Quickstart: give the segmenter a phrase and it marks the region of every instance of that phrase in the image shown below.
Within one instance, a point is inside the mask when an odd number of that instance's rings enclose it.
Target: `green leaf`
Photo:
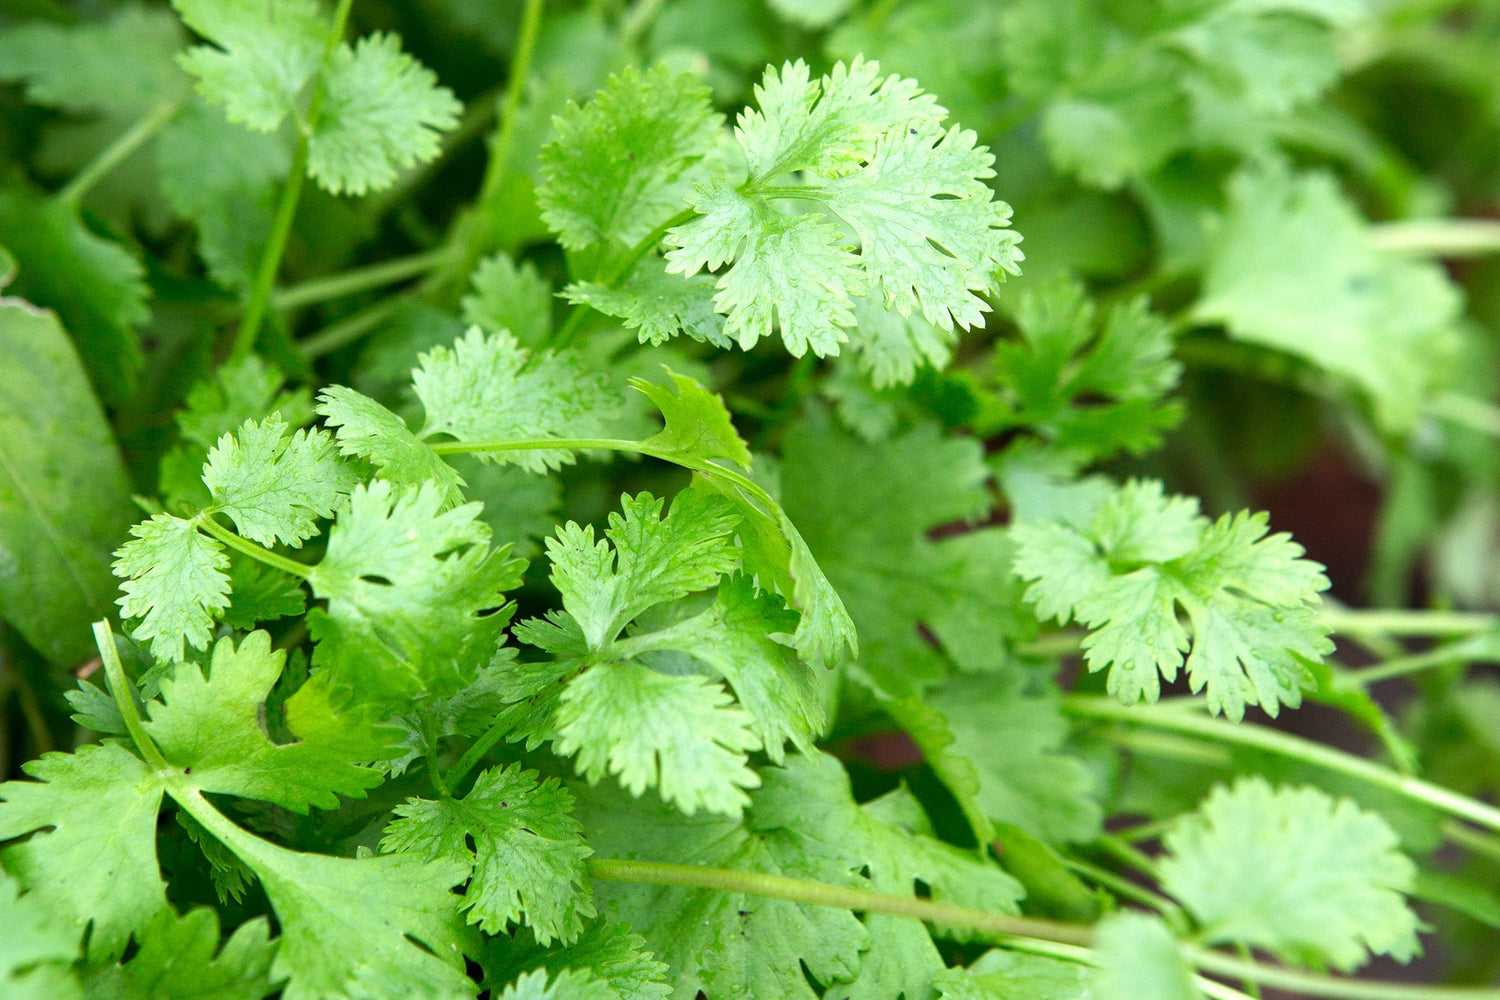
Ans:
[[[427,996],[472,1000],[477,990],[464,972],[462,952],[473,947],[458,910],[460,899],[449,890],[465,877],[465,866],[453,860],[424,861],[409,855],[362,856],[354,859],[290,851],[220,822],[229,829],[215,832],[257,872],[281,929],[272,975],[287,979],[282,995],[286,1000],[319,1000],[323,997],[349,995],[357,984],[419,983]]]
[[[1195,814],[1183,818],[1166,834],[1161,869],[1163,888],[1183,902],[1201,924],[1210,943],[1230,942],[1268,950],[1292,962],[1327,964],[1348,972],[1373,955],[1390,955],[1403,963],[1419,953],[1416,917],[1403,897],[1414,886],[1415,865],[1397,849],[1398,837],[1380,816],[1311,787],[1275,789],[1262,778],[1241,778],[1233,787],[1216,789]]]
[[[277,413],[258,423],[248,419],[234,435],[226,434],[209,453],[202,475],[217,510],[230,517],[241,535],[268,547],[278,542],[300,548],[301,542],[317,533],[317,518],[329,518],[357,482],[354,472],[338,459],[332,435],[320,430],[292,430]]]
[[[132,934],[166,904],[165,884],[159,871],[155,846],[157,811],[162,792],[161,782],[138,758],[114,743],[83,746],[74,754],[48,753],[23,767],[35,781],[13,781],[0,785],[0,841],[31,835],[0,850],[0,862],[30,895],[36,895],[63,922],[76,941],[88,927],[88,956],[112,960],[122,954]]]
[[[1295,175],[1280,166],[1237,174],[1229,183],[1229,203],[1210,247],[1202,296],[1191,314],[1200,322],[1223,323],[1234,337],[1298,355],[1367,393],[1379,422],[1392,432],[1410,428],[1419,416],[1428,394],[1446,380],[1457,346],[1453,332],[1462,300],[1436,263],[1412,261],[1379,251],[1370,242],[1367,225],[1339,190],[1333,176],[1321,173]]]
[[[1016,321],[1021,337],[1019,341],[998,343],[993,354],[998,393],[978,422],[986,431],[1026,428],[1058,450],[1090,460],[1108,457],[1121,450],[1138,455],[1159,446],[1163,432],[1181,420],[1182,407],[1162,400],[1177,385],[1183,367],[1172,358],[1173,340],[1170,325],[1151,314],[1144,298],[1117,305],[1100,316],[1080,283],[1058,281],[1023,293],[1016,306]]]
[[[701,677],[667,675],[633,662],[606,662],[595,666],[566,686],[557,711],[555,745],[558,754],[577,757],[576,769],[594,785],[611,774],[635,796],[656,787],[663,798],[690,814],[699,809],[738,817],[748,799],[743,789],[758,787],[759,779],[748,767],[747,752],[761,747],[748,714],[735,705],[727,690]]]
[[[28,102],[75,112],[102,112],[121,121],[141,115],[183,88],[183,76],[172,60],[182,44],[182,30],[170,13],[130,3],[99,18],[68,24],[26,21],[0,32],[0,80],[25,83]]]
[[[81,951],[82,924],[68,920],[45,895],[34,893],[21,894],[21,887],[13,876],[0,868],[0,925],[6,928],[5,938],[0,943],[0,987],[5,996],[25,1000],[48,997],[54,1000],[83,1000],[82,988],[70,969]]]
[[[1136,912],[1124,912],[1108,918],[1099,925],[1097,933],[1097,950],[1099,966],[1092,983],[1094,1000],[1135,1000],[1148,996],[1156,1000],[1204,1000],[1181,956],[1172,934],[1159,919]]]
[[[932,984],[943,1000],[1094,1000],[1089,988],[1089,974],[1085,966],[1069,961],[997,949],[986,953],[969,967],[947,969],[934,976]]]
[[[366,764],[391,756],[396,730],[379,724],[379,711],[367,705],[343,709],[335,708],[326,674],[315,675],[285,701],[285,724],[295,741],[278,745],[267,732],[268,698],[284,667],[286,652],[271,649],[269,634],[257,630],[236,644],[227,637],[215,644],[207,674],[195,663],[183,663],[161,683],[161,702],[149,703],[146,729],[169,761],[190,769],[194,784],[203,791],[235,795],[271,802],[301,814],[311,806],[329,809],[339,806],[339,796],[359,798],[382,781],[381,771]]]
[[[630,386],[648,397],[661,413],[664,421],[663,430],[641,442],[647,447],[684,462],[706,462],[727,461],[748,472],[753,464],[748,447],[733,426],[729,413],[720,397],[706,389],[692,378],[664,369],[671,385],[665,385],[642,378],[631,378]]]
[[[520,347],[514,336],[502,333],[486,336],[474,327],[451,347],[437,347],[422,356],[412,376],[414,389],[426,412],[426,422],[420,436],[425,439],[441,433],[465,441],[597,436],[616,406],[598,377],[587,374],[572,353],[533,354]],[[572,461],[572,453],[560,449],[482,453],[484,460],[511,462],[538,474]]]
[[[542,343],[550,332],[552,325],[552,288],[530,261],[516,262],[509,254],[498,252],[479,262],[471,278],[472,293],[463,298],[461,305],[464,322],[494,333],[509,332],[522,346],[533,347]]]
[[[87,996],[96,1000],[132,1000],[149,997],[153,1000],[262,1000],[275,986],[270,974],[276,946],[269,938],[269,925],[263,917],[242,923],[221,947],[220,922],[215,910],[197,907],[180,917],[169,907],[165,907],[138,934],[139,949],[126,962],[87,970],[84,977]]]
[[[214,44],[196,46],[181,56],[181,65],[196,79],[199,92],[208,102],[224,106],[229,119],[257,131],[273,132],[297,102],[300,94],[319,68],[326,30],[313,0],[176,0],[173,4],[188,27]]]
[[[117,549],[113,572],[123,580],[119,602],[123,617],[140,621],[130,632],[133,638],[150,642],[152,655],[162,663],[181,661],[185,644],[195,649],[206,649],[215,619],[229,606],[229,561],[220,543],[200,533],[194,521],[159,513],[129,530],[133,538]]]
[[[0,242],[22,263],[9,292],[37,305],[53,309],[73,339],[87,372],[106,401],[116,402],[129,395],[143,362],[136,330],[150,319],[144,270],[137,257],[119,243],[103,238],[86,228],[72,205],[56,199],[43,199],[25,189],[0,189]]]
[[[324,75],[322,109],[309,138],[308,174],[330,193],[359,195],[388,187],[396,178],[399,170],[434,159],[440,150],[439,133],[456,125],[461,106],[449,89],[439,86],[435,74],[403,51],[398,36],[378,33],[359,40],[353,48],[343,44],[335,50]]]
[[[616,1000],[617,996],[608,985],[581,972],[565,969],[558,973],[548,982],[549,976],[545,970],[536,970],[522,974],[517,980],[498,995],[500,1000]]]
[[[1164,496],[1159,482],[1135,480],[1118,489],[1100,506],[1085,530],[1053,523],[1022,522],[1012,530],[1017,543],[1016,572],[1031,583],[1026,594],[1042,618],[1077,619],[1092,630],[1083,642],[1090,671],[1109,669],[1108,691],[1124,702],[1155,701],[1161,692],[1158,674],[1171,682],[1184,661],[1192,691],[1206,690],[1210,709],[1239,721],[1246,705],[1258,705],[1273,717],[1283,703],[1295,708],[1314,680],[1305,662],[1325,656],[1333,647],[1316,616],[1317,595],[1329,585],[1320,565],[1301,558],[1304,551],[1285,534],[1267,535],[1267,516],[1244,511],[1210,522],[1199,514],[1196,499]],[[1191,641],[1181,617],[1192,625]]]
[[[710,104],[711,91],[692,76],[660,64],[644,72],[629,66],[610,79],[585,106],[571,104],[553,120],[553,138],[541,150],[541,180],[537,196],[543,219],[567,249],[576,250],[602,243],[618,249],[631,247],[678,211],[695,180],[702,179],[701,161],[716,147],[723,121]]]
[[[666,983],[667,967],[652,956],[641,937],[632,933],[622,924],[600,918],[590,922],[577,940],[566,946],[556,943],[549,947],[540,947],[524,929],[512,937],[489,938],[486,942],[486,953],[483,960],[490,981],[504,981],[524,969],[543,969],[556,976],[569,969],[587,973],[604,982],[613,990],[612,1000],[668,1000],[671,990]]]
[[[756,93],[758,109],[742,113],[736,133],[749,173],[740,185],[723,178],[697,186],[687,202],[700,217],[668,231],[668,271],[690,277],[705,269],[719,274],[715,308],[725,316],[724,335],[746,350],[778,328],[791,354],[836,355],[856,321],[854,301],[869,291],[885,308],[905,317],[916,311],[939,328],[970,327],[990,308],[977,294],[992,291],[1004,273],[1018,273],[1018,237],[1007,229],[1010,207],[995,201],[984,179],[992,175],[993,158],[968,131],[941,127],[946,113],[912,81],[893,76],[881,78],[878,65],[858,59],[815,82],[801,61],[768,71]],[[834,214],[791,214],[783,207],[790,199],[814,203]],[[771,182],[799,171],[809,176],[801,187],[777,187]],[[909,364],[921,363],[924,345],[911,343]],[[857,247],[852,247],[839,221],[856,235]],[[902,341],[885,337],[886,353]]]
[[[723,498],[687,491],[678,495],[666,517],[661,516],[664,501],[645,493],[621,497],[621,511],[610,515],[604,539],[595,540],[592,526],[580,527],[573,521],[559,528],[556,537],[546,542],[552,567],[551,579],[562,597],[563,607],[582,630],[590,649],[599,650],[615,639],[625,626],[650,607],[712,587],[739,563],[732,536],[740,517]]]
[[[1047,842],[1091,840],[1100,832],[1103,814],[1096,796],[1095,778],[1086,762],[1063,752],[1068,730],[1055,690],[1033,696],[1022,691],[1019,676],[971,675],[952,678],[928,700],[945,715],[955,740],[954,751],[973,762],[979,776],[977,802],[990,819],[1015,826]]]
[[[520,583],[521,563],[488,546],[489,529],[477,519],[479,504],[469,504],[447,511],[442,492],[431,483],[401,494],[381,480],[356,488],[330,532],[326,557],[307,574],[314,593],[329,603],[307,616],[315,642],[314,665],[331,672],[331,679],[368,700],[389,701],[424,694],[449,695],[469,681],[498,646],[512,609],[502,594]]]
[[[320,390],[317,411],[334,431],[340,452],[345,455],[365,459],[376,467],[378,478],[399,487],[414,488],[430,482],[441,490],[446,504],[462,504],[464,479],[415,435],[401,417],[367,396],[346,387],[334,385]]]
[[[90,657],[89,623],[105,615],[115,594],[107,554],[133,519],[125,470],[103,411],[88,385],[83,367],[55,317],[12,299],[0,300],[0,393],[0,603],[4,618],[37,650],[57,665],[72,666]]]
[[[489,934],[503,934],[523,921],[540,943],[575,940],[594,911],[584,860],[592,853],[582,840],[580,824],[572,817],[573,796],[553,779],[540,780],[536,772],[513,765],[483,771],[463,799],[428,800],[413,798],[395,808],[396,818],[387,826],[381,841],[381,849],[462,861],[473,873],[462,902],[470,921]]]
[[[625,328],[636,330],[640,342],[659,345],[680,334],[725,349],[733,344],[724,332],[724,317],[715,310],[714,280],[702,274],[686,278],[668,273],[661,258],[649,257],[638,264],[619,287],[610,287],[598,282],[582,281],[567,285],[562,294],[571,304],[588,306],[603,314],[621,319]]]

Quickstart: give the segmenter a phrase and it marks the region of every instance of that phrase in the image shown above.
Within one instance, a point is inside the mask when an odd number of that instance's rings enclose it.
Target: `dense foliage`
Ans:
[[[1493,403],[1499,291],[1500,3],[1487,0],[672,0],[485,3],[478,0],[0,0],[0,756],[0,997],[19,998],[479,997],[519,1000],[997,1000],[1500,997],[1500,860],[1500,584],[1500,408]]]

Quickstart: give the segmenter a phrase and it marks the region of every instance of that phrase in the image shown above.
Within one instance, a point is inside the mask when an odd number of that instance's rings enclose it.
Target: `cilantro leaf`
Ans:
[[[460,860],[473,870],[464,899],[469,921],[490,934],[504,934],[510,925],[525,922],[540,943],[576,940],[586,919],[594,915],[584,861],[591,852],[581,840],[581,826],[572,816],[573,796],[554,779],[540,780],[536,772],[513,765],[483,771],[463,799],[428,800],[413,798],[395,808],[396,818],[387,827],[380,843],[383,850]]]
[[[79,937],[89,927],[88,953],[91,958],[115,958],[123,953],[131,935],[167,902],[155,849],[157,810],[163,790],[159,781],[139,759],[115,743],[83,746],[74,754],[49,753],[23,766],[34,781],[13,781],[0,785],[0,841],[31,835],[0,850],[0,863],[28,892],[46,900],[49,909],[68,921],[69,931]]]
[[[467,441],[596,436],[615,406],[599,378],[586,374],[574,356],[567,353],[530,354],[508,332],[486,336],[474,327],[450,348],[440,346],[423,355],[413,377],[413,387],[427,414],[421,438],[444,434]],[[483,453],[484,460],[512,462],[534,472],[542,472],[572,461],[571,453],[559,450]]]
[[[205,452],[213,447],[224,434],[230,433],[247,421],[262,419],[276,412],[290,427],[301,427],[313,417],[310,393],[305,388],[287,389],[285,375],[256,355],[250,354],[240,359],[230,359],[216,369],[212,377],[195,383],[186,396],[185,406],[173,416],[181,437]]]
[[[748,447],[735,429],[721,398],[705,389],[692,378],[664,369],[671,385],[665,385],[642,378],[631,378],[630,386],[650,399],[663,416],[664,425],[661,431],[643,441],[643,445],[677,459],[688,461],[728,461],[746,471],[751,468],[752,460]]]
[[[1366,962],[1371,954],[1389,954],[1404,963],[1420,951],[1416,936],[1418,923],[1403,894],[1411,891],[1416,872],[1414,864],[1397,849],[1398,838],[1383,819],[1346,799],[1336,799],[1313,787],[1275,789],[1261,777],[1251,777],[1214,791],[1196,813],[1183,818],[1166,834],[1161,868],[1163,888],[1182,901],[1201,923],[1210,942],[1232,942],[1269,950],[1291,961],[1320,964],[1326,962],[1346,972]]]
[[[136,639],[149,640],[153,656],[164,663],[182,660],[184,644],[196,649],[206,649],[214,621],[229,605],[229,561],[220,543],[200,533],[194,521],[159,513],[129,529],[133,538],[117,549],[113,572],[123,579],[119,604],[123,617],[140,621],[130,633]]]
[[[402,418],[371,398],[346,387],[334,385],[320,390],[317,411],[334,431],[340,452],[345,455],[365,459],[375,466],[379,478],[396,486],[412,488],[431,482],[441,490],[447,504],[463,502],[463,478],[417,437]]]
[[[1100,1000],[1132,1000],[1144,996],[1166,1000],[1204,1000],[1178,950],[1177,944],[1168,928],[1159,919],[1137,912],[1123,912],[1110,917],[1101,923],[1097,932],[1099,967],[1092,979],[1093,994]]]
[[[610,515],[604,539],[595,540],[592,526],[564,525],[546,545],[552,568],[551,579],[561,595],[564,608],[581,629],[590,649],[603,649],[631,621],[651,607],[713,586],[737,565],[738,555],[731,541],[740,516],[720,497],[688,491],[679,494],[664,518],[661,514],[665,502],[646,493],[621,497],[621,511]]]
[[[737,817],[748,800],[743,789],[758,787],[759,779],[748,767],[747,752],[760,748],[760,741],[751,729],[751,719],[722,687],[701,677],[664,674],[634,662],[602,662],[569,683],[562,694],[556,716],[554,744],[559,754],[576,757],[578,771],[594,784],[614,774],[622,786],[638,797],[648,788],[658,788],[662,797],[688,813],[705,810]]]
[[[715,310],[714,279],[700,274],[685,278],[668,273],[661,258],[651,257],[640,262],[618,288],[591,281],[580,281],[569,284],[561,294],[571,303],[587,305],[603,314],[621,319],[626,328],[636,330],[641,343],[659,345],[680,334],[725,349],[733,344],[724,331],[724,317]]]
[[[539,946],[524,929],[512,937],[495,937],[487,940],[483,962],[490,981],[504,981],[523,969],[543,969],[556,976],[569,969],[589,973],[613,989],[612,1000],[668,1000],[671,990],[666,983],[667,967],[646,951],[644,940],[620,923],[600,918],[590,922],[576,941],[565,946],[555,942],[549,947]]]
[[[1295,175],[1280,166],[1237,174],[1229,183],[1229,201],[1221,225],[1211,243],[1202,296],[1192,312],[1198,321],[1223,323],[1235,337],[1295,354],[1350,382],[1369,396],[1378,420],[1392,431],[1409,428],[1419,415],[1428,393],[1439,381],[1456,347],[1452,332],[1462,300],[1436,263],[1410,261],[1380,252],[1371,245],[1367,225],[1326,173]]]
[[[325,558],[307,572],[314,594],[328,601],[326,609],[315,609],[307,618],[315,642],[314,664],[330,672],[334,680],[371,700],[389,700],[423,694],[449,695],[467,682],[496,649],[512,608],[501,595],[520,582],[520,563],[488,547],[489,529],[477,519],[479,504],[469,504],[446,511],[443,493],[431,484],[401,493],[378,481],[356,488],[331,530]]]
[[[319,68],[326,32],[315,0],[174,0],[174,5],[186,25],[214,44],[196,46],[181,56],[181,65],[196,79],[199,92],[211,103],[225,106],[228,118],[256,131],[269,132],[277,128]]]
[[[690,76],[660,64],[644,72],[629,66],[611,78],[585,106],[571,104],[553,121],[553,138],[541,149],[541,184],[536,192],[543,219],[567,249],[576,250],[600,243],[631,247],[674,213],[701,172],[697,167],[715,145],[723,122],[711,107],[709,89]]]
[[[471,278],[471,293],[463,298],[461,305],[464,322],[494,333],[509,332],[524,347],[538,346],[547,336],[552,326],[552,287],[529,261],[518,263],[508,254],[498,252],[479,262]]]
[[[854,302],[867,292],[879,295],[883,307],[906,317],[916,310],[939,328],[970,327],[990,308],[977,294],[992,290],[1002,274],[1019,268],[1018,237],[1007,229],[1010,213],[982,181],[991,175],[993,159],[969,131],[941,127],[946,113],[911,81],[892,76],[881,79],[878,65],[857,59],[815,82],[801,61],[768,71],[756,94],[759,108],[742,113],[736,132],[749,174],[738,186],[723,178],[696,187],[688,203],[700,216],[667,232],[669,271],[690,277],[705,269],[719,274],[715,308],[725,315],[724,335],[747,349],[778,327],[791,354],[836,355],[856,321]],[[791,214],[779,206],[790,199],[819,204],[838,218],[814,212]],[[811,175],[812,183],[777,188],[772,182],[798,171]],[[839,219],[855,233],[859,247],[851,249]]]
[[[308,174],[329,192],[360,195],[389,186],[396,179],[398,170],[432,160],[439,151],[438,133],[456,125],[461,107],[449,89],[437,85],[436,75],[403,51],[398,36],[378,33],[362,39],[352,48],[343,44],[335,50],[323,78],[323,104],[309,141]]]
[[[1104,458],[1122,450],[1136,455],[1159,445],[1163,432],[1181,420],[1182,407],[1161,400],[1177,383],[1183,367],[1172,358],[1173,340],[1169,324],[1151,314],[1144,298],[1115,306],[1100,316],[1080,283],[1058,281],[1023,293],[1014,309],[1021,340],[997,344],[993,353],[998,395],[976,422],[985,434],[1025,427],[1057,449],[1089,459]]]
[[[167,906],[145,925],[138,936],[139,949],[127,961],[85,971],[87,996],[104,1000],[150,997],[154,1000],[260,1000],[274,989],[270,973],[276,946],[269,938],[269,928],[265,918],[256,918],[241,924],[221,947],[220,918],[212,909],[196,908],[180,916]]]
[[[1304,551],[1284,534],[1267,535],[1267,516],[1242,512],[1210,522],[1199,514],[1196,499],[1164,496],[1159,482],[1133,481],[1113,492],[1083,529],[1056,523],[1021,522],[1012,529],[1017,545],[1016,572],[1031,583],[1025,595],[1042,617],[1075,618],[1092,630],[1083,642],[1090,671],[1109,669],[1109,692],[1124,701],[1155,701],[1160,691],[1158,672],[1170,682],[1185,663],[1192,691],[1206,690],[1210,709],[1239,721],[1246,705],[1258,705],[1274,717],[1282,703],[1296,707],[1314,679],[1304,661],[1319,659],[1333,649],[1314,613],[1319,592],[1329,586],[1320,566],[1301,558]],[[1192,625],[1192,641],[1180,615]]]
[[[0,925],[7,929],[5,940],[0,946],[0,990],[21,1000],[32,997],[56,1000],[83,1000],[82,988],[71,968],[80,951],[83,926],[64,919],[43,896],[35,893],[21,894],[19,884],[13,876],[0,868]]]
[[[291,430],[278,413],[258,422],[248,419],[234,435],[225,434],[210,452],[202,474],[217,510],[231,518],[240,535],[267,546],[280,542],[296,547],[317,532],[316,518],[328,518],[357,482],[353,472],[337,458],[333,436],[321,430]]]
[[[227,637],[214,646],[207,674],[195,663],[183,663],[161,683],[161,702],[150,703],[145,727],[168,760],[191,768],[194,784],[203,791],[231,794],[273,802],[301,814],[311,807],[336,808],[339,796],[359,798],[383,780],[380,772],[365,763],[390,757],[395,729],[378,724],[379,712],[367,705],[342,709],[335,708],[325,673],[314,676],[285,701],[285,722],[296,742],[277,744],[266,731],[267,700],[283,669],[286,653],[272,650],[268,634],[257,630],[236,644]]]
[[[1013,997],[1024,997],[1028,1000],[1089,1000],[1088,970],[1081,963],[996,949],[987,952],[967,968],[948,968],[933,977],[932,986],[938,990],[941,1000],[1008,1000]]]
[[[142,114],[183,88],[183,76],[172,61],[182,42],[182,30],[171,14],[132,3],[113,10],[100,19],[68,24],[26,21],[0,32],[0,80],[25,83],[29,102],[76,112],[104,112],[123,121]]]
[[[500,1000],[617,1000],[618,995],[611,990],[607,984],[591,977],[586,973],[570,969],[563,969],[550,979],[546,970],[535,970],[525,973],[498,995]]]

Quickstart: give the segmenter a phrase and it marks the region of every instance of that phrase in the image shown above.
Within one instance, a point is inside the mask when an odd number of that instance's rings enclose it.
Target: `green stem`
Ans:
[[[393,297],[376,303],[343,319],[304,339],[298,344],[301,355],[310,361],[353,342],[376,328],[396,311],[402,301],[402,297]]]
[[[1428,403],[1429,410],[1436,416],[1469,429],[1494,437],[1500,437],[1500,406],[1454,392],[1443,392],[1435,395]]]
[[[274,292],[271,298],[271,305],[278,310],[289,310],[382,287],[422,275],[444,263],[453,254],[451,249],[441,248],[389,260],[337,274],[317,278]]]
[[[202,530],[227,546],[262,563],[302,579],[307,579],[312,568],[280,555],[260,545],[239,536],[218,523],[208,513],[197,518],[196,523]]]
[[[1242,981],[1253,980],[1264,986],[1307,997],[1330,998],[1334,1000],[1500,1000],[1500,989],[1481,987],[1459,987],[1427,986],[1362,979],[1332,977],[1237,959],[1212,950],[1184,944],[1182,952],[1186,960],[1204,971]]]
[[[1410,220],[1377,224],[1371,228],[1370,238],[1373,245],[1379,249],[1395,253],[1429,257],[1462,258],[1500,253],[1500,221],[1481,219],[1435,219],[1431,220]]]
[[[308,135],[305,129],[298,134],[288,177],[279,199],[268,239],[260,260],[252,290],[231,348],[230,359],[240,359],[251,353],[263,318],[270,301],[274,284],[289,237],[305,179],[309,149]]]
[[[1125,706],[1105,698],[1071,695],[1064,699],[1064,710],[1073,716],[1154,728],[1195,736],[1212,742],[1248,746],[1307,763],[1355,778],[1494,831],[1500,831],[1500,809],[1415,777],[1406,776],[1356,756],[1295,736],[1252,724],[1238,724],[1182,712]]]
[[[1100,850],[1152,879],[1159,879],[1159,872],[1155,861],[1148,855],[1136,848],[1126,839],[1116,834],[1099,834],[1094,843]]]
[[[1074,858],[1064,858],[1065,866],[1087,879],[1107,889],[1122,899],[1132,900],[1158,912],[1168,924],[1176,936],[1185,933],[1189,926],[1186,915],[1178,905],[1167,899],[1136,884],[1118,873],[1083,860]]]
[[[170,767],[154,742],[145,731],[136,705],[132,696],[111,628],[107,620],[93,623],[93,632],[113,698],[119,710],[129,734],[149,766],[159,772],[166,772]]]
[[[513,720],[503,712],[501,717],[494,722],[466,751],[449,771],[440,779],[451,792],[483,758],[504,736],[513,727]]]
[[[1463,659],[1466,655],[1463,643],[1441,646],[1432,650],[1400,657],[1363,669],[1341,674],[1342,683],[1364,687],[1384,681],[1407,676]]]
[[[132,155],[139,148],[154,137],[180,109],[183,102],[178,99],[157,106],[127,131],[107,146],[62,188],[56,195],[59,201],[75,206],[94,185]]]
[[[273,290],[292,227],[306,177],[311,133],[316,129],[321,114],[324,92],[322,72],[343,38],[352,7],[352,0],[339,0],[325,42],[318,72],[314,79],[305,118],[300,124],[288,176],[279,198],[268,239],[259,263],[249,299],[231,347],[230,359],[240,359],[252,352],[266,310],[271,303]]]
[[[1482,854],[1495,861],[1500,861],[1500,838],[1476,830],[1456,820],[1447,820],[1442,826],[1441,831],[1446,839],[1474,853]]]
[[[668,885],[743,893],[801,903],[866,912],[910,917],[939,925],[1004,936],[1016,935],[1087,946],[1094,936],[1088,927],[1001,913],[934,900],[897,895],[794,878],[739,870],[647,861],[592,858],[587,863],[590,874],[595,880]]]
[[[1486,631],[1500,625],[1500,616],[1492,613],[1432,610],[1384,609],[1339,609],[1324,607],[1319,610],[1319,620],[1335,632],[1376,632],[1405,636],[1430,636],[1463,635]]]
[[[652,250],[656,248],[669,231],[697,217],[698,213],[691,209],[684,209],[660,224],[634,245],[631,249],[601,281],[604,286],[612,289],[617,287]],[[582,324],[593,308],[586,303],[576,303],[553,338],[553,344],[558,347],[565,347],[571,344]]]

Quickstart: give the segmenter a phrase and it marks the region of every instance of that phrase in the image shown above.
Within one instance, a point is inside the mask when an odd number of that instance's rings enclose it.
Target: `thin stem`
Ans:
[[[608,288],[616,288],[652,250],[656,248],[669,231],[697,217],[698,213],[691,209],[685,209],[660,224],[634,245],[631,249],[600,282]],[[584,321],[592,310],[592,306],[582,302],[575,304],[553,338],[554,345],[561,348],[570,345]]]
[[[1213,742],[1249,746],[1308,763],[1361,780],[1494,831],[1500,831],[1500,809],[1421,779],[1401,774],[1356,756],[1295,736],[1256,725],[1233,723],[1187,713],[1125,706],[1103,698],[1072,695],[1064,699],[1064,710],[1075,716],[1161,729],[1196,736]]]
[[[311,133],[316,129],[321,113],[324,96],[322,71],[343,39],[352,7],[352,0],[339,0],[325,42],[318,73],[314,79],[305,117],[299,129],[287,180],[279,198],[267,243],[263,251],[249,299],[231,348],[230,359],[243,358],[252,352],[265,313],[271,302],[274,285],[285,251],[306,177]]]
[[[1087,946],[1094,936],[1088,927],[1001,913],[941,901],[897,895],[794,878],[739,870],[647,861],[592,858],[587,863],[591,877],[597,880],[669,885],[743,893],[795,902],[864,912],[906,916],[935,924],[1000,935],[1016,935]]]
[[[1208,972],[1243,981],[1253,980],[1264,986],[1308,997],[1331,998],[1335,1000],[1500,1000],[1500,989],[1481,987],[1455,987],[1429,986],[1351,978],[1342,978],[1305,972],[1239,959],[1206,948],[1184,945],[1181,952],[1190,963]]]
[[[272,306],[279,310],[289,310],[386,286],[419,276],[441,265],[453,254],[451,249],[441,248],[393,259],[340,273],[317,278],[274,292],[271,299]]]
[[[310,572],[310,567],[282,556],[260,545],[239,536],[218,523],[209,515],[204,515],[196,521],[197,525],[210,535],[227,546],[262,563],[302,579],[306,579]]]
[[[1392,635],[1411,636],[1430,636],[1463,635],[1486,631],[1500,625],[1500,616],[1492,613],[1433,610],[1386,609],[1343,609],[1324,607],[1319,610],[1319,620],[1336,632],[1380,632]]]
[[[1492,403],[1452,392],[1443,392],[1435,395],[1427,404],[1434,415],[1469,429],[1494,437],[1500,437],[1500,407]]]
[[[1439,647],[1428,651],[1395,658],[1374,666],[1341,674],[1341,680],[1345,683],[1364,687],[1377,683],[1406,676],[1460,660],[1467,656],[1463,642]]]
[[[451,792],[483,758],[512,728],[513,722],[508,715],[502,714],[465,752],[451,769],[440,780]]]
[[[1482,854],[1496,861],[1500,861],[1500,838],[1476,830],[1456,820],[1449,820],[1442,823],[1441,832],[1451,842],[1475,853]]]
[[[1433,219],[1429,220],[1410,220],[1377,224],[1371,228],[1370,239],[1375,248],[1396,253],[1454,259],[1500,253],[1500,221],[1481,219]]]
[[[157,746],[145,731],[136,705],[131,695],[129,686],[110,625],[107,620],[93,623],[94,636],[113,698],[119,710],[129,734],[149,766],[160,772],[170,768]]]
[[[1098,836],[1094,843],[1100,850],[1152,879],[1157,879],[1159,875],[1156,862],[1148,855],[1131,845],[1129,841],[1118,835],[1105,833]]]
[[[299,343],[299,349],[304,358],[310,361],[353,342],[376,328],[397,310],[401,301],[399,297],[384,300],[341,320],[306,338]]]
[[[272,291],[288,241],[305,178],[309,152],[309,139],[305,130],[298,135],[286,183],[280,195],[269,236],[260,260],[251,293],[231,348],[230,359],[240,359],[251,353],[263,318],[271,299]]]
[[[57,193],[58,200],[75,206],[95,184],[126,160],[139,148],[154,137],[181,108],[182,100],[178,99],[157,106],[122,135],[107,146]]]
[[[1087,879],[1109,890],[1122,899],[1132,900],[1158,912],[1167,922],[1175,934],[1183,934],[1188,928],[1186,916],[1181,907],[1169,900],[1131,881],[1118,873],[1083,860],[1074,858],[1064,858],[1065,866]]]

